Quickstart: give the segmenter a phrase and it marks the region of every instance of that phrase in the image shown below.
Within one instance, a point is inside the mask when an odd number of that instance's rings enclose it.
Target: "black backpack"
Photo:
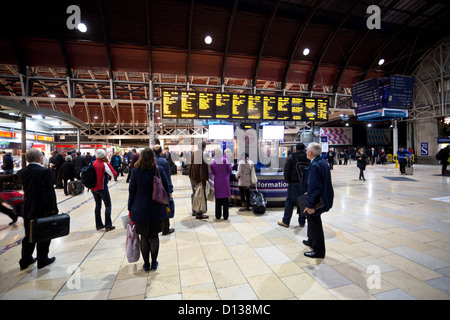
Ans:
[[[252,191],[250,195],[250,205],[251,203],[253,213],[258,214],[264,214],[266,210],[267,201],[265,200],[264,195],[260,192],[256,190],[257,191]]]
[[[86,187],[90,189],[94,188],[96,186],[97,182],[96,172],[95,169],[91,163],[90,165],[83,167],[80,174],[82,184]]]
[[[436,154],[435,158],[436,156],[436,160],[442,160],[442,149]]]
[[[297,173],[299,178],[299,182],[301,182],[301,180],[305,172],[305,169],[307,166],[308,165],[304,163],[297,160],[299,159],[295,158],[294,158],[296,161],[295,165]]]

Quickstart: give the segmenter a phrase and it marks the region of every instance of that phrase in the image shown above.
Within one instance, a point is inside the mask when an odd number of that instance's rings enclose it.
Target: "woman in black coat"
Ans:
[[[156,270],[158,265],[157,258],[159,250],[159,242],[158,233],[162,231],[162,222],[165,214],[166,216],[165,206],[157,202],[152,199],[153,189],[153,182],[157,168],[164,188],[169,195],[169,189],[164,169],[156,164],[156,160],[153,150],[149,148],[145,148],[140,154],[139,160],[134,164],[129,185],[129,190],[128,209],[131,214],[130,218],[135,224],[137,233],[141,236],[140,243],[141,252],[144,262],[143,268],[147,273],[150,269]],[[150,254],[152,262],[150,266]]]
[[[356,153],[355,157],[357,161],[357,167],[360,169],[359,180],[361,180],[365,181],[364,172],[366,165],[367,156],[365,153],[364,148],[360,148],[358,152],[359,153]]]
[[[66,196],[69,195],[67,187],[68,181],[68,180],[73,181],[74,181],[75,175],[75,169],[74,165],[72,161],[72,157],[70,155],[65,157],[65,161],[62,165],[60,171],[61,169],[61,175],[63,182],[64,193]]]

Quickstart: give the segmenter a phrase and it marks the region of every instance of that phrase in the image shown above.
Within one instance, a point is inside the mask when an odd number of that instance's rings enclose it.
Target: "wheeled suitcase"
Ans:
[[[76,195],[80,194],[84,192],[84,186],[81,181],[71,181],[69,182],[68,183],[68,193],[71,194]]]
[[[413,167],[412,160],[408,160],[410,159],[406,160],[405,169],[405,175],[413,175]]]

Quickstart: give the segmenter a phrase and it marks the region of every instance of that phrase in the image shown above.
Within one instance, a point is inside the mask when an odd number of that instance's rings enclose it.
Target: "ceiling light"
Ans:
[[[77,29],[81,32],[85,33],[87,30],[87,28],[85,24],[83,23],[79,23],[77,27]]]
[[[373,125],[370,123],[366,126],[371,127]]]
[[[55,98],[57,96],[55,94],[51,94],[49,95],[51,98]]]
[[[212,37],[208,35],[209,36],[206,36],[204,40],[206,44],[211,44],[212,42]]]
[[[309,54],[310,53],[310,49],[309,48],[305,48],[303,51],[303,55],[305,55],[305,56]]]
[[[98,119],[98,116],[95,116],[92,118],[97,119]]]
[[[384,64],[385,60],[384,59],[380,59],[378,63],[379,66],[380,64],[380,66]]]

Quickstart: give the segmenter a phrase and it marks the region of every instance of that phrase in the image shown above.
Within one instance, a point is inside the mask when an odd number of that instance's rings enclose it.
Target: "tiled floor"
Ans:
[[[120,217],[127,214],[128,185],[123,177],[111,185],[115,230],[107,233],[95,230],[93,209],[94,202],[90,193],[67,198],[57,189],[60,211],[71,213],[71,232],[69,236],[51,241],[50,256],[56,256],[56,262],[38,271],[36,264],[20,272],[18,263],[23,235],[22,218],[13,226],[8,226],[9,217],[0,214],[0,299],[236,299],[240,300],[265,299],[450,299],[450,177],[439,176],[440,168],[436,166],[416,165],[413,176],[401,176],[393,164],[385,166],[367,166],[365,182],[358,180],[358,170],[354,163],[347,166],[336,166],[332,173],[335,195],[334,208],[323,216],[327,253],[325,259],[304,258],[303,253],[310,250],[301,243],[306,237],[306,229],[298,226],[294,215],[290,228],[279,227],[276,222],[282,217],[283,208],[271,208],[263,215],[255,215],[251,212],[239,212],[233,207],[228,221],[214,219],[214,203],[208,203],[210,219],[197,221],[190,214],[190,198],[191,188],[187,177],[180,175],[174,177],[176,213],[171,223],[176,232],[168,236],[160,236],[159,270],[147,273],[142,270],[142,261],[129,264],[125,256],[125,233]]]

